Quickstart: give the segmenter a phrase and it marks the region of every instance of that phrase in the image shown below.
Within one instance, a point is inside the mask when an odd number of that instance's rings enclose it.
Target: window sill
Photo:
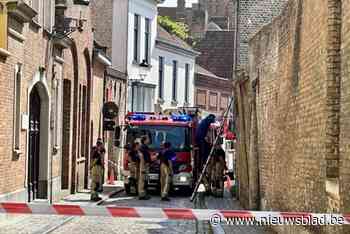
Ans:
[[[140,64],[138,61],[133,60],[132,64],[136,66],[142,67],[141,66],[141,62]],[[152,67],[152,65],[148,64],[150,65],[143,67],[146,69],[151,69]]]
[[[0,57],[6,58],[12,55],[11,54],[11,53],[5,49],[1,48],[0,49]]]
[[[13,29],[9,28],[8,30],[9,34],[10,35],[22,43],[27,39],[22,35],[22,34],[18,32]]]

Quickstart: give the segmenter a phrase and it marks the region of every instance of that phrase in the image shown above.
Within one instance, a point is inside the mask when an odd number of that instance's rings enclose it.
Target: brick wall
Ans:
[[[53,63],[50,56],[45,56],[48,49],[49,41],[47,35],[41,26],[33,23],[26,23],[22,24],[10,18],[8,38],[8,50],[11,54],[7,59],[0,57],[0,74],[1,78],[0,91],[0,104],[2,108],[0,116],[1,122],[0,145],[0,200],[5,199],[23,201],[27,201],[28,159],[28,143],[27,138],[28,134],[28,130],[20,130],[20,143],[19,148],[21,155],[14,154],[14,126],[15,111],[14,106],[16,98],[15,95],[15,68],[18,63],[22,65],[20,105],[20,114],[29,115],[29,90],[36,82],[35,77],[39,72],[39,68],[45,68],[44,79],[47,85],[47,89],[41,86],[42,90],[41,94],[48,95],[52,98],[56,97],[51,88],[52,69],[49,68]],[[52,170],[52,178],[54,190],[53,194],[54,198],[58,195],[56,189],[59,185],[59,179],[60,157],[59,154],[53,157]],[[52,147],[47,146],[48,152],[44,169],[47,177],[43,183],[48,186],[50,182],[49,175],[49,168],[47,168],[51,159],[51,155]],[[55,136],[55,129],[47,127],[45,135],[42,131],[42,136],[53,140]],[[51,100],[51,107],[53,110],[57,104]],[[49,192],[49,187],[45,186],[46,194]],[[17,33],[10,33],[16,30]],[[37,82],[42,85],[44,82]],[[49,125],[49,123],[40,123],[45,124]]]
[[[340,1],[332,0],[322,2],[290,0],[279,17],[275,18],[272,23],[264,27],[250,40],[249,47],[248,77],[242,72],[235,84],[238,115],[238,148],[237,169],[240,199],[245,207],[281,211],[346,212],[350,211],[347,192],[349,183],[349,154],[348,150],[349,134],[349,122],[347,86],[348,75],[346,67],[348,38],[345,23],[342,27],[342,37],[340,37],[341,28],[341,7],[344,13],[342,21],[346,23],[348,3],[340,5]],[[302,229],[295,227],[280,227],[280,233],[331,233],[334,229],[315,227]],[[340,67],[340,46],[344,60]],[[337,233],[347,233],[346,230],[337,229]]]
[[[350,83],[349,62],[348,64],[350,53],[350,43],[349,24],[343,22],[348,22],[350,18],[350,1],[342,1],[342,31],[341,51],[342,59],[341,57],[342,70],[340,82],[340,90],[341,94],[340,105],[340,125],[339,150],[340,152],[339,157],[340,161],[339,166],[339,183],[340,205],[340,212],[349,213],[350,211],[350,198],[348,192],[350,189]],[[348,228],[346,233],[350,232]]]
[[[64,56],[65,63],[63,69],[65,79],[70,81],[72,89],[71,94],[71,99],[70,120],[67,118],[63,119],[70,122],[71,139],[70,140],[72,148],[64,151],[70,155],[63,155],[64,158],[71,159],[70,178],[69,184],[71,192],[77,191],[87,187],[87,183],[89,163],[89,155],[91,146],[90,131],[90,104],[90,95],[93,95],[92,90],[92,72],[91,70],[92,64],[91,60],[92,56],[93,40],[92,25],[90,7],[85,5],[73,4],[73,1],[67,1],[67,9],[65,13],[66,17],[72,17],[77,19],[81,16],[85,21],[83,25],[83,30],[74,32],[70,35],[72,42],[69,49],[64,50]],[[65,121],[64,126],[70,126]],[[84,94],[84,88],[86,91]],[[68,145],[64,147],[70,147]]]
[[[240,0],[239,3],[238,15],[239,45],[238,44],[239,51],[239,59],[238,64],[244,66],[248,61],[248,46],[249,38],[253,36],[257,32],[261,29],[261,27],[271,22],[272,18],[278,16],[283,8],[287,0]],[[237,1],[235,1],[235,6],[234,11],[232,11],[233,16],[235,13],[236,15]]]

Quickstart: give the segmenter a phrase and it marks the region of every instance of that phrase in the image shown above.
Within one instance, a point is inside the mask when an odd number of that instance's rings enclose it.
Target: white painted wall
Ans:
[[[150,41],[150,58],[154,51],[156,35],[157,33],[157,7],[155,2],[151,0],[129,0],[129,11],[128,15],[129,19],[128,38],[128,72],[129,78],[134,79],[140,78],[139,73],[145,71],[142,71],[139,65],[144,58],[145,50],[144,51],[145,31],[145,18],[149,18],[151,22]],[[139,59],[137,64],[133,63],[134,43],[134,15],[137,14],[142,18],[140,18],[139,37]],[[148,68],[146,73],[147,75],[145,78],[144,83],[152,84],[156,84],[154,80],[151,76],[151,72],[152,68]]]
[[[126,73],[127,71],[127,64],[126,60],[128,51],[127,52],[128,34],[128,16],[127,18],[128,12],[128,0],[113,0],[113,17],[112,48],[112,67],[117,70]]]
[[[195,58],[196,57],[174,52],[157,46],[156,45],[155,52],[152,57],[153,68],[152,73],[152,77],[156,77],[157,86],[156,93],[156,101],[158,100],[159,94],[158,79],[159,81],[159,56],[164,57],[164,79],[163,98],[164,102],[161,106],[163,110],[171,108],[181,107],[185,106],[185,65],[186,63],[190,65],[189,76],[189,91],[188,106],[194,106],[194,74]],[[173,60],[176,60],[178,65],[177,88],[177,105],[173,105],[172,100],[173,73]]]

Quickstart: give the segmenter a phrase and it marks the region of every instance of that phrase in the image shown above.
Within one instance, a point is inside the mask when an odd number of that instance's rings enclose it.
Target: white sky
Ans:
[[[164,0],[166,1],[162,4],[159,4],[159,6],[171,7],[175,7],[177,4],[177,0]],[[193,4],[191,3],[196,3],[199,1],[197,0],[186,0],[186,6],[189,7]]]

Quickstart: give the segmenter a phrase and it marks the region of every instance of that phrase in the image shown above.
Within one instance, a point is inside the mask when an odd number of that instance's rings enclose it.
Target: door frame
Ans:
[[[50,103],[51,99],[48,85],[46,80],[44,68],[40,68],[35,74],[27,89],[27,112],[28,118],[30,113],[30,95],[35,85],[36,86],[40,96],[41,101],[40,120],[40,134],[41,134],[39,146],[39,165],[41,165],[39,168],[39,180],[47,180],[47,199],[52,198],[52,189],[50,185],[52,181],[50,177],[51,171],[51,160],[52,160],[50,148],[51,148],[50,119],[51,110]],[[29,162],[29,137],[30,139],[29,129],[27,129],[26,136],[27,140],[26,149],[25,176],[24,186],[28,191],[28,176],[29,170],[28,166]],[[29,200],[29,197],[26,198]],[[43,165],[47,165],[46,167]]]

